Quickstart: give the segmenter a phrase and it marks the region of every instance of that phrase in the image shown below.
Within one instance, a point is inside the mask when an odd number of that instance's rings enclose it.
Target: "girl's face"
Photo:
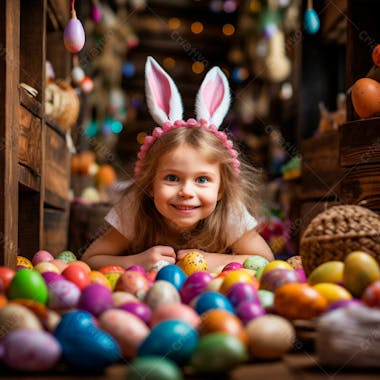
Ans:
[[[169,225],[174,227],[177,231],[190,231],[197,225],[199,221],[210,215],[214,210],[218,201],[221,197],[220,184],[220,171],[219,164],[209,162],[196,150],[188,145],[183,145],[164,155],[160,158],[153,184],[152,195],[157,209]]]

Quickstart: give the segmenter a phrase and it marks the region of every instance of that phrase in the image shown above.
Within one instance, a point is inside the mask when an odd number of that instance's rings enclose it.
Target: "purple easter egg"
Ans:
[[[301,268],[293,270],[297,273],[299,280],[299,282],[304,283],[308,282],[307,281],[307,278],[305,273],[303,269]]]
[[[186,304],[189,304],[191,300],[201,294],[207,285],[212,279],[212,276],[207,272],[195,272],[187,277],[180,290],[180,294],[182,302]]]
[[[235,307],[239,305],[242,302],[246,300],[249,301],[255,301],[253,302],[259,301],[257,290],[252,284],[240,282],[232,285],[229,289],[226,294],[227,297]]]
[[[130,302],[122,305],[118,308],[124,310],[138,317],[142,320],[147,324],[149,324],[152,315],[152,311],[150,307],[144,303],[142,302]]]
[[[279,287],[285,284],[292,283],[299,283],[300,281],[297,273],[293,270],[286,269],[282,268],[275,268],[263,274],[260,281],[260,289],[268,290],[273,292]]]
[[[114,304],[111,290],[102,285],[98,283],[93,283],[84,288],[80,297],[78,304],[78,309],[81,309],[87,311],[97,317],[101,315],[105,310],[112,308]]]
[[[57,310],[64,310],[74,308],[76,307],[81,296],[81,292],[79,288],[73,283],[64,279],[63,280],[51,281],[48,285],[48,305],[50,309]]]
[[[246,324],[253,319],[265,315],[266,313],[259,301],[243,301],[237,306],[236,310],[236,314],[244,324]]]
[[[146,273],[145,269],[138,265],[133,265],[129,267],[125,270],[130,271],[136,271],[141,273],[145,275]]]
[[[27,329],[19,329],[9,333],[2,342],[3,351],[2,360],[7,366],[13,369],[23,371],[45,371],[50,369],[55,366],[61,356],[61,347],[57,340],[52,335],[47,332]]]
[[[360,300],[356,299],[343,299],[335,301],[331,303],[330,303],[326,310],[326,312],[327,312],[341,308],[350,307],[356,305],[363,305],[363,304]]]
[[[47,286],[48,285],[54,281],[65,280],[65,278],[61,275],[55,272],[47,271],[48,272],[44,272],[41,274]]]
[[[237,270],[243,268],[243,265],[241,263],[235,262],[230,262],[223,267],[222,272],[226,271]]]

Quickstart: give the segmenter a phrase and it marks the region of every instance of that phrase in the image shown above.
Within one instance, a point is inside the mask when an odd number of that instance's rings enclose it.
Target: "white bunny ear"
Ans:
[[[145,66],[145,85],[147,104],[151,115],[158,125],[162,125],[168,121],[173,122],[177,120],[182,120],[183,114],[183,109],[180,94],[173,80],[152,57],[148,57]]]
[[[228,111],[230,103],[230,93],[228,81],[223,72],[217,67],[213,67],[207,74],[202,83],[196,98],[196,115],[198,120],[203,119],[207,120],[210,124],[214,124],[218,129]]]

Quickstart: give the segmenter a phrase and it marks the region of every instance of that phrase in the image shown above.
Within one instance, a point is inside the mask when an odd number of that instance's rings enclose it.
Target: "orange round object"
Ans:
[[[248,335],[242,323],[238,317],[231,313],[225,310],[221,309],[212,309],[202,314],[201,318],[201,322],[199,326],[199,332],[201,336],[203,336],[212,333],[221,332],[230,335],[234,336],[240,340],[243,344],[247,346],[249,340]]]
[[[84,175],[88,175],[89,174],[89,170],[91,166],[95,161],[95,153],[91,151],[82,151],[79,155],[79,173]]]
[[[110,266],[106,266],[99,269],[99,273],[100,272],[104,274],[111,273],[119,273],[121,274],[125,272],[125,270],[122,266],[114,265],[108,265]]]
[[[4,292],[6,293],[10,283],[12,280],[15,274],[15,272],[13,269],[3,266],[1,267],[0,268],[0,284],[1,286],[2,283],[2,287],[0,286],[0,289],[2,288]]]
[[[321,314],[328,307],[328,300],[315,289],[309,285],[304,283],[289,283],[291,284],[286,284],[280,287],[275,291],[274,306],[276,313],[290,320],[299,319],[311,319]]]
[[[380,115],[380,83],[370,78],[362,78],[357,80],[352,87],[352,91],[351,95],[353,106],[357,114],[362,118],[368,118]]]
[[[201,271],[207,272],[208,270],[208,264],[203,254],[197,251],[192,251],[187,254],[184,258],[177,262],[177,265],[184,271],[187,276],[191,275],[193,273]]]
[[[91,280],[91,283],[98,283],[106,287],[110,290],[111,290],[111,286],[108,280],[105,276],[105,275],[99,272],[100,271],[92,270],[89,275]]]
[[[116,173],[114,169],[111,165],[105,164],[104,164],[100,166],[96,176],[97,181],[99,185],[112,185],[116,180]]]
[[[69,281],[70,281],[76,285],[80,290],[82,290],[91,283],[91,281],[90,274],[81,266],[73,264],[74,265],[69,265],[62,271],[62,275]]]
[[[372,54],[372,58],[373,62],[376,66],[380,67],[380,44],[379,44],[373,49]]]
[[[80,266],[88,273],[92,272],[91,271],[91,269],[89,265],[83,261],[79,260],[75,260],[77,261],[73,261],[68,264],[71,265],[76,265]]]
[[[229,271],[227,275],[224,278],[220,288],[220,292],[224,294],[226,294],[230,287],[235,284],[240,282],[249,283],[255,285],[254,281],[252,276],[243,269],[241,269],[237,270]]]

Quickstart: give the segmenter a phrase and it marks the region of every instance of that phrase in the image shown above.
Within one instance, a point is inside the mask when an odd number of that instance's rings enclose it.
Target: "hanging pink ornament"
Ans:
[[[74,7],[74,1],[72,2],[71,17],[65,27],[64,34],[64,44],[66,49],[71,53],[77,53],[83,48],[85,41],[85,33],[81,22],[77,19],[76,14]]]
[[[96,4],[94,4],[91,11],[92,20],[96,23],[98,23],[101,19],[101,12],[100,7]]]

